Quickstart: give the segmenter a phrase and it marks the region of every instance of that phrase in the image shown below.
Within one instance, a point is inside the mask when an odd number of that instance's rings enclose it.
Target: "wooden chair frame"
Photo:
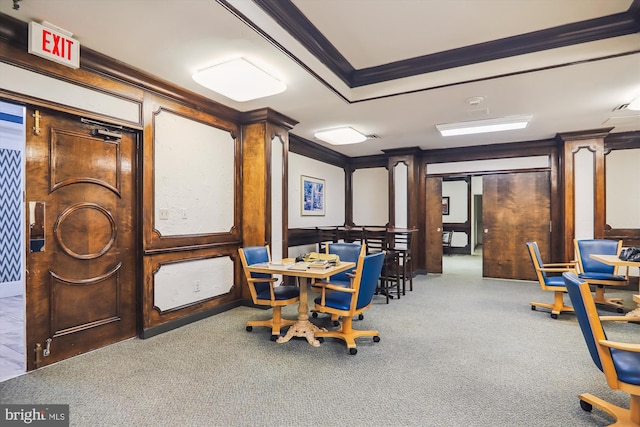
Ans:
[[[323,339],[329,337],[344,340],[351,355],[355,355],[357,352],[355,339],[363,337],[372,336],[374,342],[380,342],[379,332],[376,330],[359,330],[353,329],[353,317],[360,315],[371,306],[371,300],[364,306],[357,308],[358,299],[363,277],[365,260],[368,259],[375,263],[375,257],[385,258],[383,253],[378,253],[366,256],[361,255],[358,261],[354,277],[349,288],[329,284],[325,284],[319,289],[321,290],[320,301],[315,303],[315,309],[321,313],[327,313],[341,318],[338,330],[317,332],[315,337]],[[339,292],[351,294],[350,301],[350,306],[348,310],[340,309],[325,305],[328,294],[333,292]],[[375,271],[375,276],[370,279],[376,280],[380,273]],[[382,268],[383,260],[381,259],[377,267]],[[375,283],[368,283],[375,287]],[[373,295],[373,289],[369,288],[370,289]],[[375,264],[370,267],[375,267]]]
[[[256,278],[252,276],[248,269],[248,263],[244,252],[244,248],[238,248],[238,250],[248,287],[254,304],[259,305],[270,306],[273,310],[273,314],[272,318],[265,320],[258,320],[248,321],[246,325],[246,330],[251,331],[254,326],[261,326],[271,328],[271,340],[274,341],[280,336],[281,328],[293,325],[296,320],[283,319],[281,313],[282,307],[290,305],[299,302],[299,297],[278,300],[275,296],[275,291],[274,289],[277,278]],[[269,283],[270,289],[270,299],[260,299],[255,288],[255,283]],[[269,263],[271,260],[269,246],[265,245]]]
[[[547,284],[546,273],[561,273],[569,271],[575,272],[575,262],[559,263],[546,263],[540,265],[541,260],[539,250],[536,242],[527,242],[526,244],[540,285],[543,291],[550,291],[554,292],[554,300],[553,304],[536,302],[530,302],[531,309],[534,310],[538,307],[546,308],[551,310],[551,317],[556,319],[561,312],[574,312],[573,308],[564,304],[564,295],[567,291],[565,286],[551,286]],[[558,280],[563,280],[559,275]]]

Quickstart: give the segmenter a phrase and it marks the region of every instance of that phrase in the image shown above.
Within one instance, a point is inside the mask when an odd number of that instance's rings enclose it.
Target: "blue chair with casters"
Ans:
[[[563,277],[559,273],[570,271],[575,271],[575,262],[563,263],[543,263],[538,247],[537,242],[527,242],[526,244],[539,282],[542,290],[554,292],[554,304],[534,302],[530,302],[532,311],[539,307],[547,308],[551,310],[551,318],[556,319],[561,312],[573,312],[573,308],[564,304],[564,294],[566,290]],[[551,275],[556,272],[558,275]]]
[[[349,287],[338,286],[329,284],[321,287],[321,295],[315,299],[315,310],[321,313],[326,313],[337,316],[342,319],[337,330],[316,332],[316,338],[323,340],[327,337],[337,338],[345,341],[351,355],[355,355],[357,352],[355,339],[367,336],[372,336],[374,342],[380,342],[379,333],[375,330],[356,330],[352,328],[353,317],[360,314],[369,308],[382,270],[385,254],[382,252],[359,257],[354,276]]]
[[[562,274],[583,335],[593,362],[604,373],[608,386],[612,389],[622,391],[630,395],[630,402],[629,409],[620,407],[587,393],[579,395],[580,403],[583,410],[591,411],[594,405],[610,415],[617,421],[612,425],[640,426],[640,344],[634,343],[615,342],[608,340],[601,321],[631,321],[640,322],[640,317],[618,316],[607,316],[599,317],[588,282],[583,281],[574,273],[567,272]]]
[[[366,246],[356,243],[328,243],[326,246],[326,253],[338,255],[341,262],[343,261],[356,263],[361,255],[365,255]],[[312,289],[317,292],[321,292],[319,287],[329,284],[337,286],[347,287],[351,287],[351,281],[354,276],[355,266],[354,268],[341,272],[329,277],[326,281],[319,281],[314,283]],[[337,326],[338,316],[331,316],[335,326]],[[312,310],[312,317],[317,318],[317,311]],[[363,320],[363,315],[360,313],[359,319]]]
[[[588,240],[574,240],[574,244],[578,263],[578,277],[595,287],[595,295],[594,299],[595,303],[613,307],[620,313],[623,313],[622,300],[619,298],[605,298],[605,287],[610,286],[626,286],[628,283],[628,277],[617,274],[617,267],[607,265],[590,257],[591,254],[612,255],[619,255],[622,248],[622,241],[609,240],[605,239],[590,239]]]
[[[282,307],[299,302],[299,288],[295,286],[275,286],[276,279],[269,274],[257,273],[252,273],[248,271],[248,266],[261,263],[270,262],[271,259],[268,245],[266,246],[256,246],[241,248],[238,249],[240,257],[250,293],[254,304],[273,307],[273,318],[266,320],[247,321],[246,330],[251,332],[254,326],[263,326],[270,327],[272,331],[271,340],[274,341],[280,336],[281,328],[294,324],[295,320],[282,319],[281,312]]]
[[[329,254],[335,254],[339,256],[340,261],[344,261],[357,263],[360,255],[364,255],[365,246],[357,243],[328,243],[326,252]],[[351,283],[351,279],[355,270],[355,266],[354,268],[334,275],[329,278],[328,282],[335,285],[349,287]]]

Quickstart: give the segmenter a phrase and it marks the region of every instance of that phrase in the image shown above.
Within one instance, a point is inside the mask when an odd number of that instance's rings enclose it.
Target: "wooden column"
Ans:
[[[272,138],[279,137],[283,143],[282,198],[282,213],[283,231],[276,234],[282,239],[284,249],[286,249],[288,222],[287,214],[288,194],[287,176],[288,158],[288,133],[297,122],[281,114],[267,108],[253,111],[243,114],[242,141],[242,246],[271,245],[273,232],[272,227],[272,208],[271,185],[272,177],[271,156]],[[245,285],[243,289],[243,298],[249,298],[248,290]],[[275,258],[280,258],[283,254],[271,254]]]
[[[556,139],[564,145],[563,163],[564,213],[564,259],[571,259],[573,252],[573,241],[575,234],[575,219],[577,208],[575,204],[575,175],[576,171],[575,164],[575,154],[584,147],[593,153],[594,198],[593,203],[593,238],[603,238],[605,226],[605,160],[604,139],[613,128],[605,128],[586,131],[558,134]]]

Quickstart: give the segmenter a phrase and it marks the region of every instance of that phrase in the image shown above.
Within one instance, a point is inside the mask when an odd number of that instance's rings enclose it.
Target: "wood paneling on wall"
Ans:
[[[237,249],[242,243],[242,213],[240,209],[242,198],[241,161],[240,125],[184,104],[146,92],[144,100],[144,121],[143,170],[141,194],[143,209],[142,233],[143,239],[143,288],[141,292],[142,304],[142,336],[147,337],[171,328],[171,324],[178,326],[190,320],[197,320],[205,314],[219,311],[221,307],[238,306],[241,295],[241,286],[232,286],[228,293],[200,300],[194,292],[193,301],[171,311],[161,311],[154,302],[155,284],[154,277],[161,267],[170,263],[191,261],[215,257],[229,257],[235,264],[234,283],[239,284],[240,270]],[[227,231],[203,234],[163,236],[155,227],[156,222],[154,170],[155,146],[156,138],[154,120],[163,110],[211,126],[228,131],[231,137],[235,137],[234,207],[234,225]],[[185,280],[177,285],[184,292],[193,292],[193,284]],[[182,141],[176,140],[175,144],[179,145]],[[185,133],[184,138],[188,139],[189,135]]]

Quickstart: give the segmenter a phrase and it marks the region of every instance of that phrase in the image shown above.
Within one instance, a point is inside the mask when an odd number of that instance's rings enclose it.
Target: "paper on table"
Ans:
[[[287,268],[291,270],[295,270],[302,271],[307,270],[310,264],[309,262],[297,262],[294,264]]]

